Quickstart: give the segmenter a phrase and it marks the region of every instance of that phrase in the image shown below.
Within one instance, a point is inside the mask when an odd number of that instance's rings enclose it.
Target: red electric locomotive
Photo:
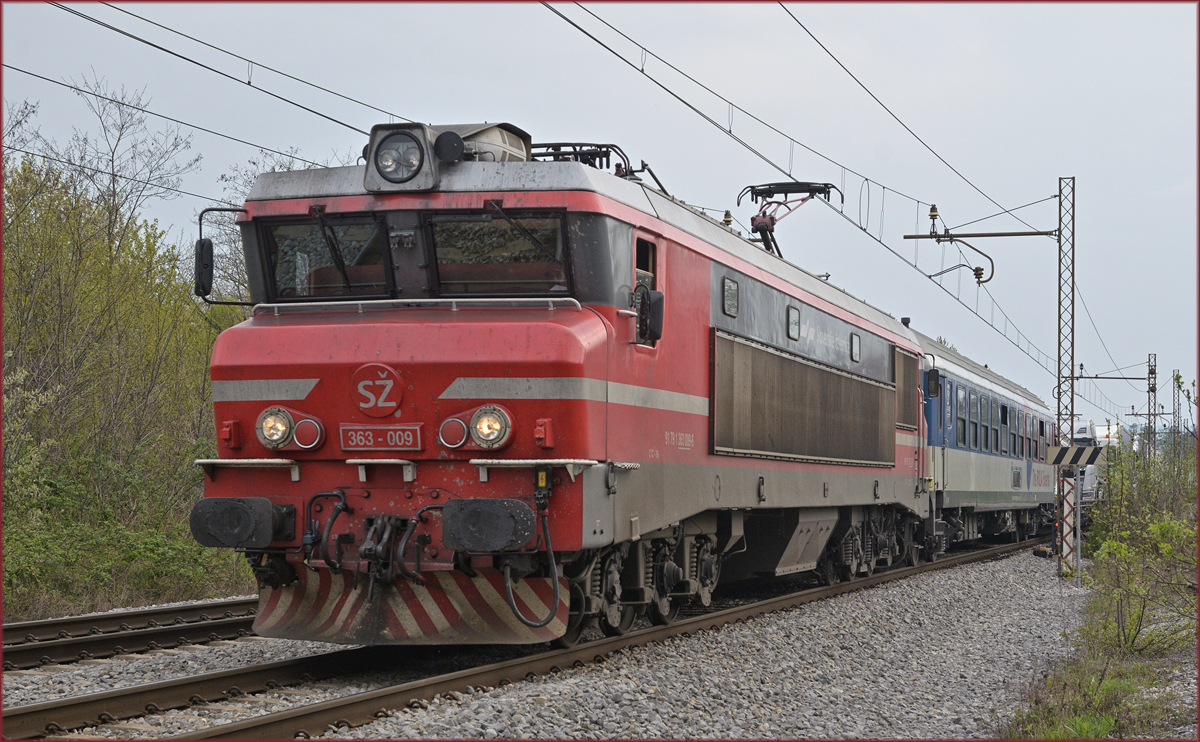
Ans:
[[[239,215],[252,300],[252,318],[220,334],[210,369],[220,458],[197,461],[206,472],[205,497],[193,510],[190,527],[200,543],[244,551],[262,588],[255,629],[260,635],[361,644],[574,642],[594,620],[607,634],[626,632],[638,615],[669,623],[687,599],[708,603],[718,581],[813,571],[825,581],[848,579],[945,549],[947,532],[932,482],[922,401],[922,346],[906,325],[782,259],[641,179],[615,145],[533,145],[525,132],[508,124],[432,127],[404,124],[373,127],[362,166],[264,174]],[[974,534],[1019,530],[1031,500],[980,515]],[[197,294],[207,296],[211,282],[211,242],[197,245]],[[810,195],[829,195],[826,185],[811,184]]]

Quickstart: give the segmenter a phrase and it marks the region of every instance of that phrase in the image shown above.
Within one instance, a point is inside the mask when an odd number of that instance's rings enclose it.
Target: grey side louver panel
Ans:
[[[714,329],[713,349],[712,436],[714,453],[721,454],[833,462],[870,466],[895,466],[895,388],[837,371]]]

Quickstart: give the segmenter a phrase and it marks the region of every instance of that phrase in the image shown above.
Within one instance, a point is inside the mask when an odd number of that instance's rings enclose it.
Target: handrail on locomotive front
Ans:
[[[582,306],[578,300],[570,297],[471,297],[465,298],[411,299],[392,299],[350,300],[312,302],[266,303],[255,305],[252,314],[256,315],[271,309],[276,317],[282,310],[305,310],[315,308],[348,308],[357,307],[359,313],[363,313],[363,307],[378,308],[393,305],[401,307],[406,306],[449,306],[451,311],[457,311],[460,304],[469,306],[495,304],[529,305],[534,306],[545,304],[549,310],[553,311],[557,302],[582,310]]]

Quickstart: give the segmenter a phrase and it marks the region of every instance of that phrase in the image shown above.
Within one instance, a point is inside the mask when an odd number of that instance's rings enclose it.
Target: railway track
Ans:
[[[103,658],[121,654],[238,637],[252,634],[252,626],[258,603],[258,598],[244,598],[149,609],[138,609],[86,616],[12,623],[3,626],[3,668],[8,671],[93,658]]]
[[[503,685],[533,676],[601,660],[610,652],[705,630],[715,630],[750,618],[926,572],[997,557],[1049,541],[1049,537],[956,554],[926,565],[892,570],[849,582],[803,591],[677,621],[669,626],[653,627],[564,649],[540,652],[524,657],[428,677],[177,735],[183,739],[286,738],[321,735],[329,725],[353,726],[371,721],[387,709],[403,708],[414,701],[432,699],[440,694],[472,687]],[[380,668],[379,647],[345,650],[312,656],[12,708],[4,711],[4,737],[11,739],[32,738],[199,704],[228,699],[304,682]]]

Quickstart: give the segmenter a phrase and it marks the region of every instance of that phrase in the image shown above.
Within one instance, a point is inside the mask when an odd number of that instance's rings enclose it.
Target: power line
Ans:
[[[151,186],[155,188],[193,197],[212,202],[220,203],[235,207],[239,205],[224,200],[174,188],[149,181],[102,170],[41,153],[28,151],[12,147],[5,147],[6,151],[19,153],[42,158],[46,160],[59,163],[73,168],[86,170],[108,176],[115,177],[125,180]]]
[[[973,189],[989,201],[1002,210],[997,216],[1004,214],[1011,216],[1032,230],[1037,229],[1012,212],[1026,206],[1015,209],[1007,209],[994,199],[983,191],[939,154],[906,124],[872,92],[780,1],[780,6],[813,40],[833,60],[874,100],[908,132],[940,161]],[[1096,334],[1111,361],[1117,365],[1108,350],[1103,338],[1091,317],[1087,309],[1081,290],[1076,285],[1076,292],[1084,306],[1085,310]],[[980,219],[966,224],[975,223]],[[984,217],[988,219],[994,217]]]
[[[226,78],[246,85],[267,95],[361,134],[369,136],[369,132],[363,130],[261,87],[255,86],[248,81],[244,81],[234,76],[204,64],[185,55],[149,41],[132,33],[114,26],[56,2],[49,2],[50,5],[156,49]]]
[[[646,54],[656,59],[691,82],[725,103],[732,109],[741,113],[800,147],[836,166],[866,181],[874,183],[885,189],[919,204],[929,205],[929,204],[877,182],[803,143],[734,103],[729,99],[713,90],[635,40],[588,8],[577,2],[576,6],[625,39],[636,46]],[[560,13],[558,14],[588,36],[592,36]],[[648,77],[643,68],[634,67]],[[725,129],[718,124],[718,128]]]
[[[751,145],[727,129],[662,83],[639,68],[623,56],[546,2],[541,2],[542,5],[616,57],[640,73],[682,104],[733,139],[773,168],[789,178],[796,180],[789,173]]]
[[[181,125],[226,139],[285,157],[291,158],[318,167],[323,167],[322,164],[291,154],[260,145],[180,120],[122,101],[102,95],[90,90],[42,76],[14,66],[4,63],[2,67],[57,85],[64,87],[85,95],[94,97]]]
[[[811,31],[798,20],[784,4],[780,1],[779,6],[852,78],[855,82],[908,132],[940,161],[983,197],[1008,214],[1020,221],[1032,230],[1037,229],[1022,220],[984,192],[940,155],[922,139],[857,78]]]
[[[1014,208],[1008,211],[1003,211],[962,224],[949,228],[952,232],[963,227],[967,226],[999,216],[1026,208],[1049,200],[1058,199],[1057,194]]]
[[[1104,371],[1096,375],[1103,375],[1107,374],[1126,370],[1130,368],[1147,365],[1147,362],[1141,362],[1122,367]]]
[[[885,104],[859,79],[843,64],[841,64],[841,60],[836,57],[821,41],[819,37],[818,39],[803,23],[800,23],[800,19],[795,16],[781,1],[779,7],[784,8],[784,12],[788,14],[800,28],[804,29],[805,34],[808,34],[817,44],[817,46],[822,48],[827,55],[836,62],[838,62],[838,66],[842,68],[858,85],[859,87],[866,91],[866,95],[868,95],[885,110],[894,119],[909,133],[928,150],[956,175],[957,175],[969,186],[993,204],[998,208],[1002,209],[1001,213],[990,216],[985,216],[984,219],[978,219],[953,228],[965,227],[974,223],[990,219],[993,217],[1005,214],[1012,216],[1015,220],[1020,222],[1027,227],[1034,230],[1034,227],[1020,217],[1012,213],[1015,211],[1027,207],[1031,207],[1031,205],[1041,203],[1044,201],[1050,201],[1050,198],[1056,198],[1053,196],[1029,204],[1025,204],[1025,207],[1019,207],[1015,209],[1005,209],[996,199],[989,196],[981,189],[963,174],[943,157],[937,153],[934,149],[914,132],[905,122],[900,120],[900,116],[897,115]],[[1100,335],[1100,331],[1095,322],[1093,321],[1091,312],[1087,310],[1087,301],[1084,300],[1084,294],[1080,290],[1077,284],[1075,288],[1075,293],[1079,295],[1080,304],[1084,305],[1084,310],[1087,315],[1088,322],[1091,322],[1092,326],[1092,330],[1096,331],[1096,336],[1100,343],[1104,348],[1104,352],[1112,362],[1112,364],[1117,365],[1117,361],[1112,358],[1112,354],[1109,351],[1108,343],[1104,343],[1104,336]],[[1102,392],[1101,395],[1107,400],[1110,398]],[[1130,388],[1136,389],[1133,384],[1129,384]]]
[[[999,333],[1049,373],[1055,376],[1055,371],[1048,365],[1051,358],[1035,346],[1011,321],[992,295],[988,292],[994,310],[999,307],[1005,322],[1004,331],[968,305],[959,297],[931,278],[918,268],[915,262],[910,262],[860,224],[856,224],[851,218],[828,202],[817,199],[844,219],[857,227],[894,255],[919,272],[957,301],[965,308]],[[790,174],[774,162],[689,102],[616,51],[548,4],[542,3],[545,7],[625,63],[641,73],[674,98],[756,155],[765,162],[794,180]],[[1017,332],[1017,339],[1013,340],[1007,332],[1010,325]],[[1024,339],[1025,347],[1020,344]],[[864,178],[865,182],[872,182]]]
[[[1056,370],[1052,366],[1052,359],[1035,345],[1011,321],[987,288],[983,288],[992,304],[992,316],[998,308],[1004,320],[1004,330],[997,326],[994,321],[986,318],[976,308],[972,309],[960,296],[952,293],[937,281],[933,281],[940,288],[950,295],[964,307],[999,333],[1007,340],[1032,359],[1045,370],[1052,375],[1056,375]],[[740,138],[734,135],[731,128],[727,128],[716,121],[661,82],[645,71],[644,66],[639,67],[557,10],[544,3],[547,8],[622,61],[635,69],[685,106],[715,126],[728,136],[744,146],[765,162],[794,180],[793,176],[767,157]],[[584,10],[612,30],[641,49],[647,54],[651,55],[708,92],[728,103],[732,109],[745,112],[709,88],[651,52],[615,27],[587,9],[579,6]],[[916,270],[920,271],[915,262],[910,262],[885,243],[881,238],[871,234],[869,230],[861,224],[856,224],[860,229],[877,242]],[[844,212],[834,207],[830,204],[825,204],[849,222],[855,224]],[[749,115],[772,130],[792,140],[776,128],[747,113]],[[1015,341],[1010,335],[1008,331],[1010,326],[1016,333]],[[855,173],[859,177],[863,178],[864,184],[874,183],[871,180]],[[919,204],[924,203],[904,194],[899,194]],[[1033,203],[1039,203],[1049,199],[1042,199]],[[889,190],[884,186],[884,195]],[[841,165],[826,157],[828,161]],[[921,271],[922,275],[930,277]],[[1005,212],[1011,213],[1012,209]],[[1085,400],[1092,404],[1091,400]]]
[[[1115,366],[1118,365],[1106,345],[1092,317],[1085,301],[1077,285],[1076,292],[1085,311],[1085,313],[1109,359]],[[1136,391],[1140,391],[1127,379],[1125,381],[1130,387]]]
[[[370,109],[399,119],[409,123],[419,123],[410,119],[337,92],[250,59],[174,29],[106,2],[100,2],[105,6],[182,37],[245,62],[255,67],[259,67],[292,80]]]

